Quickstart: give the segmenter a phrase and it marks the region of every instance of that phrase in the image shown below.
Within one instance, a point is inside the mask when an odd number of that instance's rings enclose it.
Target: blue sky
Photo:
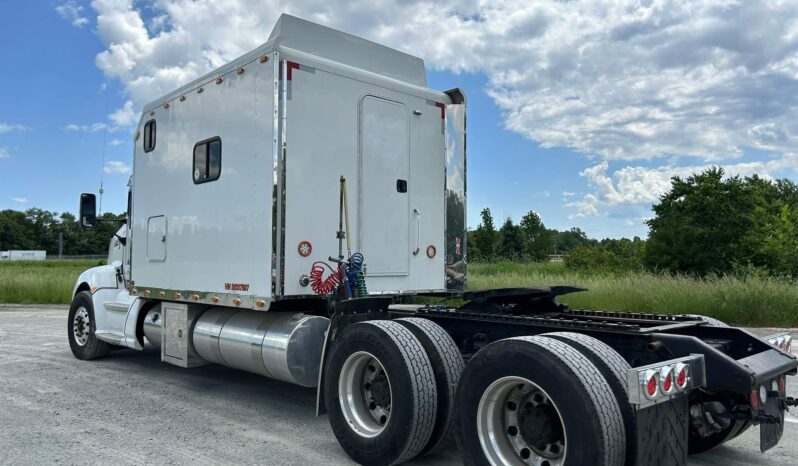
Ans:
[[[0,22],[2,69],[0,99],[0,209],[39,207],[56,211],[76,211],[79,192],[96,192],[104,178],[104,210],[123,211],[132,150],[132,127],[142,104],[264,42],[279,12],[284,11],[381,42],[426,59],[430,88],[464,88],[468,96],[468,166],[469,225],[476,226],[481,208],[490,207],[498,224],[508,217],[518,220],[529,209],[538,212],[548,226],[560,229],[580,227],[593,237],[645,236],[651,203],[667,188],[669,180],[717,163],[733,174],[798,178],[798,124],[793,114],[798,105],[798,5],[775,1],[728,3],[703,0],[688,8],[680,2],[615,0],[598,6],[589,2],[509,1],[491,6],[469,1],[428,3],[386,1],[378,5],[354,0],[333,9],[327,2],[263,0],[58,0],[6,3]]]

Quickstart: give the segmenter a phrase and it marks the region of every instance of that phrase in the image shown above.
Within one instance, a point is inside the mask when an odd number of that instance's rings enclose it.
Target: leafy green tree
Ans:
[[[497,254],[501,259],[510,260],[517,260],[522,258],[524,253],[525,247],[522,237],[522,232],[520,227],[513,224],[512,219],[508,218],[504,223],[499,231],[499,240],[497,250]]]
[[[605,272],[625,272],[643,269],[643,259],[645,251],[645,241],[637,237],[631,240],[626,238],[618,239],[605,239],[597,244],[578,246],[568,251],[564,257],[565,267],[581,270],[593,270]]]
[[[784,180],[773,182],[757,176],[742,178],[738,176],[725,177],[723,169],[715,167],[686,178],[674,177],[670,191],[661,196],[659,203],[653,206],[655,217],[648,221],[650,231],[645,253],[645,262],[650,268],[701,275],[712,273],[725,274],[741,268],[752,267],[778,274],[795,274],[794,262],[784,258],[796,257],[798,245],[795,228],[798,206],[798,190],[794,183]]]
[[[579,228],[575,227],[565,231],[554,231],[554,245],[557,253],[564,253],[578,246],[588,246],[597,244],[597,241],[587,237],[586,233]]]
[[[13,210],[4,210],[0,212],[0,250],[22,250],[33,249],[34,244],[34,240],[31,236],[31,232],[33,228],[25,213]]]
[[[49,256],[55,256],[58,252],[58,241],[59,233],[63,234],[64,255],[90,255],[103,254],[107,252],[110,239],[121,224],[117,223],[101,224],[93,229],[81,229],[75,216],[69,212],[60,214],[33,207],[23,212],[11,210],[0,211],[0,250],[46,250]],[[111,213],[103,213],[100,218],[112,220],[123,218],[125,216]]]
[[[495,228],[491,212],[489,208],[484,208],[480,214],[482,220],[474,233],[473,242],[468,244],[474,246],[479,255],[475,258],[484,260],[488,260],[494,257],[496,248],[498,241],[498,233]]]
[[[524,254],[527,259],[538,262],[548,260],[548,256],[554,252],[555,232],[547,229],[538,214],[530,210],[522,219],[519,225],[521,232]]]

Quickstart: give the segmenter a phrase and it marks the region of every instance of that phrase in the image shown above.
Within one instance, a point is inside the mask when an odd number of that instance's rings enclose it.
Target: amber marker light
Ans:
[[[168,109],[170,106],[170,105],[168,102],[164,104],[163,107],[164,109]]]
[[[203,87],[199,87],[197,90],[198,95],[199,94],[203,92],[204,90],[204,88]]]
[[[198,296],[200,295],[195,294],[191,296],[191,300],[196,301],[198,301],[200,297]]]
[[[216,296],[212,296],[214,297],[210,297],[212,298],[210,299],[213,304],[214,302],[214,304],[219,302],[219,298]]]
[[[232,302],[235,305],[239,305],[241,304],[241,300],[238,298],[234,298],[233,297]]]
[[[266,303],[264,300],[257,300],[256,303],[257,306],[260,307],[265,307]]]
[[[268,62],[269,58],[267,55],[265,55],[260,57],[260,62],[263,63]]]
[[[165,297],[166,293],[164,291],[160,291],[159,293],[159,297]]]
[[[154,116],[155,114],[154,110],[153,109],[150,113],[149,112],[150,116]]]
[[[184,102],[186,99],[185,95],[181,95],[179,98],[180,103],[181,102]]]
[[[147,297],[150,296],[150,290],[146,290],[143,292],[143,296]]]
[[[245,68],[241,67],[237,69],[236,72],[239,75],[243,74],[245,72]]]
[[[180,299],[182,296],[182,294],[178,292],[176,294],[175,292],[175,297],[176,299]]]
[[[132,292],[134,294],[138,293],[138,291],[135,287],[134,289],[133,287]]]
[[[223,82],[223,78],[222,77],[218,77],[220,78],[217,78],[215,82],[217,85],[222,83]]]

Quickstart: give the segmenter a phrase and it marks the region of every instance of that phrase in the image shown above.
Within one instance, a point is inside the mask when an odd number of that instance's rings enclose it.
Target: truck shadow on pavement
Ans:
[[[276,418],[282,422],[308,426],[301,435],[315,438],[314,444],[324,444],[325,453],[331,456],[329,464],[354,464],[339,446],[329,426],[326,416],[315,417],[316,389],[302,387],[262,376],[214,364],[186,369],[161,362],[159,348],[147,346],[144,351],[121,349],[113,352],[101,362],[106,368],[117,370],[122,374],[128,374],[137,379],[145,379],[159,386],[155,389],[163,399],[183,398],[191,401],[204,411],[213,411],[213,416],[235,425],[247,423],[254,429],[278,430],[272,420]],[[423,457],[418,458],[407,464],[420,465],[462,465],[454,440],[444,444],[439,450]],[[197,413],[199,419],[204,413]],[[278,436],[281,432],[272,432]]]

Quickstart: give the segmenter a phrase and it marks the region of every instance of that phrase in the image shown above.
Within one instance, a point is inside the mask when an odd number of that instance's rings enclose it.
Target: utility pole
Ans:
[[[59,230],[58,243],[58,255],[59,259],[63,259],[63,230],[61,230],[60,232]]]

